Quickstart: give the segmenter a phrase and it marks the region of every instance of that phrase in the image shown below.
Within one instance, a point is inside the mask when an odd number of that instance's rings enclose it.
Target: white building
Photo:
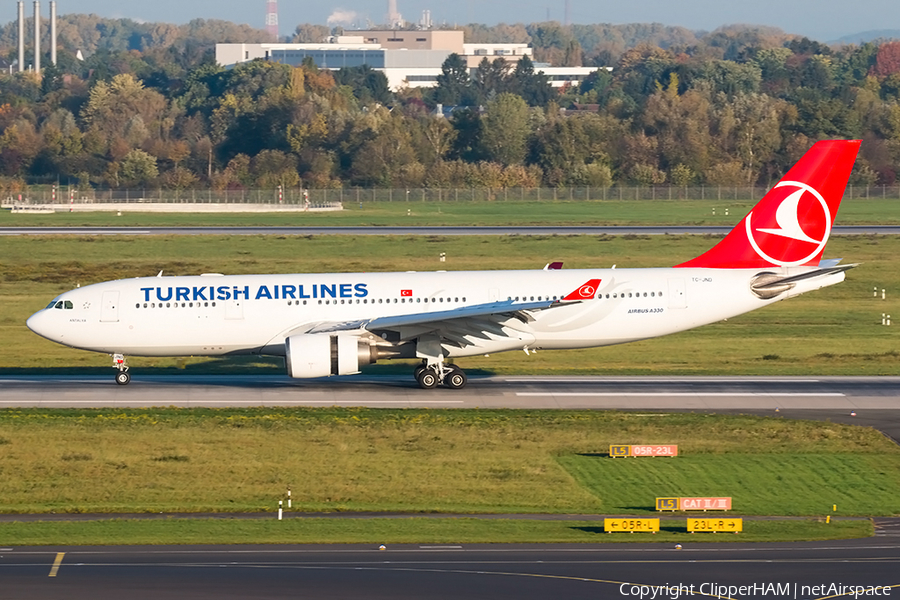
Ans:
[[[531,56],[533,49],[522,43],[494,44],[463,44],[463,31],[443,31],[389,30],[385,31],[359,31],[350,36],[338,36],[318,44],[216,44],[216,60],[219,65],[229,67],[241,63],[259,59],[297,66],[310,57],[319,68],[334,70],[365,65],[384,73],[392,90],[408,87],[435,87],[441,67],[451,52],[463,56],[472,76],[482,60],[486,58],[491,61],[501,58],[513,64],[525,56]],[[547,73],[553,87],[575,84],[597,69],[589,67],[552,67],[535,65],[535,71]]]

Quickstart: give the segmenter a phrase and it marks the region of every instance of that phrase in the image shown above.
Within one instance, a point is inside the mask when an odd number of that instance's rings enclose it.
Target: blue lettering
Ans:
[[[279,287],[278,285],[274,285],[273,288],[274,295],[274,299],[279,299]]]
[[[154,288],[150,287],[151,288],[140,288],[140,290],[144,292],[144,302],[149,302],[150,300],[150,294]]]
[[[186,287],[176,287],[176,296],[175,301],[188,301],[189,299],[190,289]]]
[[[244,286],[243,290],[239,289],[236,285],[233,288],[233,299],[238,300],[240,295],[243,294],[245,299],[249,299],[249,286]]]
[[[205,287],[193,287],[193,301],[202,300],[207,300],[207,297],[205,295]]]
[[[216,300],[227,300],[231,299],[231,294],[228,286],[221,286],[217,288],[217,293]]]
[[[297,287],[299,288],[298,294],[298,298],[304,299],[308,298],[312,297],[311,296],[304,294],[304,287],[305,286],[301,285]]]
[[[336,291],[336,284],[328,285],[324,284],[320,284],[319,286],[322,299],[326,297],[326,293],[331,298],[337,298]]]
[[[162,301],[167,301],[171,300],[172,296],[172,287],[166,288],[168,294],[164,297],[162,294],[162,288],[158,287],[156,289],[156,294],[157,300]]]
[[[295,292],[296,286],[292,285],[281,285],[282,295],[282,299],[295,299]]]
[[[340,298],[347,298],[352,297],[352,284],[340,284],[339,289],[340,287]]]
[[[354,286],[356,291],[355,296],[358,297],[367,297],[368,293],[366,286],[367,284],[361,283]]]
[[[262,285],[259,289],[256,295],[255,299],[259,299],[263,298],[272,299],[272,296],[267,287],[268,286]]]

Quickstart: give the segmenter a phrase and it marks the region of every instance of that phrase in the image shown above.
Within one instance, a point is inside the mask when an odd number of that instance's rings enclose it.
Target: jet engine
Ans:
[[[360,366],[375,363],[377,356],[377,348],[355,335],[303,334],[288,337],[285,341],[286,363],[289,376],[295,378],[310,378],[358,373]]]

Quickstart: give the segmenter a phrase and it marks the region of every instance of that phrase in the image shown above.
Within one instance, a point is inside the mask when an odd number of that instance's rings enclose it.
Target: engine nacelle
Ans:
[[[376,362],[373,347],[358,337],[351,335],[301,334],[288,337],[285,341],[286,363],[289,376],[295,378],[312,378],[336,375],[358,374],[360,366]]]

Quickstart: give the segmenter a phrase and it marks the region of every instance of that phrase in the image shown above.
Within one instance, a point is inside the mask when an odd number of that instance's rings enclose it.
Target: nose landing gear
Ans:
[[[115,378],[116,383],[120,385],[127,385],[131,380],[131,376],[128,370],[129,368],[126,364],[124,355],[120,354],[113,354],[113,367],[117,369],[117,372]]]

